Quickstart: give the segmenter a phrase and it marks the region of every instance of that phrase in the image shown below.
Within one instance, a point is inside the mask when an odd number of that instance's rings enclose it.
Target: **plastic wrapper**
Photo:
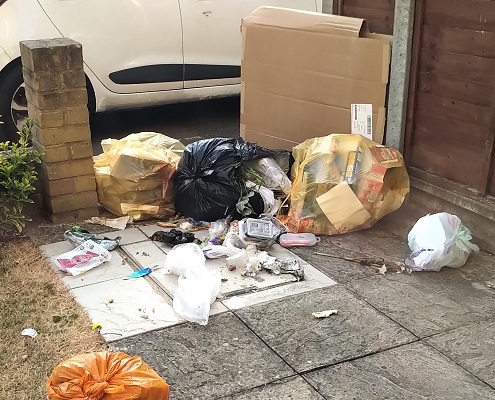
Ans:
[[[116,249],[119,245],[120,241],[123,237],[119,236],[117,238],[111,239],[101,235],[92,234],[92,233],[77,226],[75,226],[68,230],[64,232],[64,237],[74,245],[77,246],[89,240],[91,240],[104,248],[109,251]]]
[[[174,179],[177,166],[184,149],[183,145],[178,141],[158,133],[141,133],[130,135],[120,140],[112,139],[107,139],[102,142],[103,153],[94,157],[98,196],[100,204],[113,213],[120,216],[128,215],[135,220],[140,220],[149,217],[167,217],[175,214],[174,203]]]
[[[76,399],[85,400],[168,400],[170,393],[168,384],[152,369],[137,356],[132,357],[121,352],[117,353],[99,352],[101,353],[82,354],[67,360],[57,366],[49,378],[46,385],[49,400],[72,400]]]
[[[389,213],[398,209],[402,204],[409,191],[410,185],[409,179],[402,156],[399,152],[391,148],[377,144],[359,135],[335,134],[324,137],[311,139],[293,148],[294,163],[291,173],[293,181],[290,197],[290,206],[288,215],[279,217],[294,232],[303,232],[332,235],[371,227],[377,221]]]
[[[288,195],[291,189],[291,182],[286,174],[273,158],[265,158],[257,160],[248,162],[247,165],[252,168],[262,176],[263,182],[263,186],[269,189],[275,190],[279,190],[283,192]]]
[[[472,237],[470,230],[463,225],[461,221],[457,216],[446,213],[438,213],[420,218],[411,230],[408,236],[408,243],[412,252],[405,261],[406,265],[414,271],[437,271],[446,266],[456,268],[462,267],[466,262],[471,253],[479,251],[479,247],[471,243]]]
[[[87,240],[76,248],[70,251],[57,256],[52,257],[53,262],[60,270],[73,276],[77,276],[94,268],[111,259],[111,255],[108,250],[91,240]]]
[[[251,143],[247,143],[240,139],[215,138],[195,142],[187,146],[178,167],[176,179],[176,208],[182,215],[192,218],[197,221],[214,221],[225,218],[235,212],[237,203],[241,197],[243,189],[236,174],[239,167],[243,162],[271,156],[273,152]]]

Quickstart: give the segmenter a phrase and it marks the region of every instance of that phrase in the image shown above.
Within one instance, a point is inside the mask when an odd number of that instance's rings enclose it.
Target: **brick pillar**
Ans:
[[[21,42],[21,55],[29,116],[34,121],[33,134],[33,146],[43,153],[40,174],[45,205],[50,213],[50,220],[56,223],[73,221],[98,215],[98,204],[93,163],[93,154],[87,104],[88,100],[86,86],[86,80],[83,68],[82,45],[70,39],[59,39],[28,41]]]

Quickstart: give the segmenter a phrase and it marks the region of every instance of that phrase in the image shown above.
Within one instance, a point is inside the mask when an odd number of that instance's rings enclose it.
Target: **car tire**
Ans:
[[[11,140],[17,141],[18,137],[17,133],[19,129],[14,120],[13,116],[13,104],[17,110],[14,114],[19,118],[17,121],[22,123],[23,118],[27,119],[28,113],[23,84],[22,68],[20,63],[9,67],[0,76],[0,112],[2,124],[0,126],[0,141]]]

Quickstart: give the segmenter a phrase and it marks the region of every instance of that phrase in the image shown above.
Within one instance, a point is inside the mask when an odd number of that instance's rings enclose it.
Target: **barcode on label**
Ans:
[[[367,116],[367,120],[366,131],[368,136],[371,137],[372,137],[372,116],[370,115]]]
[[[358,119],[358,106],[356,105],[354,105],[354,120],[357,121]]]

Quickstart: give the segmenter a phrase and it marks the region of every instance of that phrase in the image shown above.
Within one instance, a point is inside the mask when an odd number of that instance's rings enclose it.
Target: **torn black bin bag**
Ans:
[[[222,138],[215,138],[195,142],[187,146],[179,163],[175,182],[176,194],[175,207],[182,215],[192,218],[197,221],[216,221],[234,213],[242,192],[242,186],[236,178],[236,170],[243,162],[273,156],[274,152],[251,143],[246,143],[242,139]]]

